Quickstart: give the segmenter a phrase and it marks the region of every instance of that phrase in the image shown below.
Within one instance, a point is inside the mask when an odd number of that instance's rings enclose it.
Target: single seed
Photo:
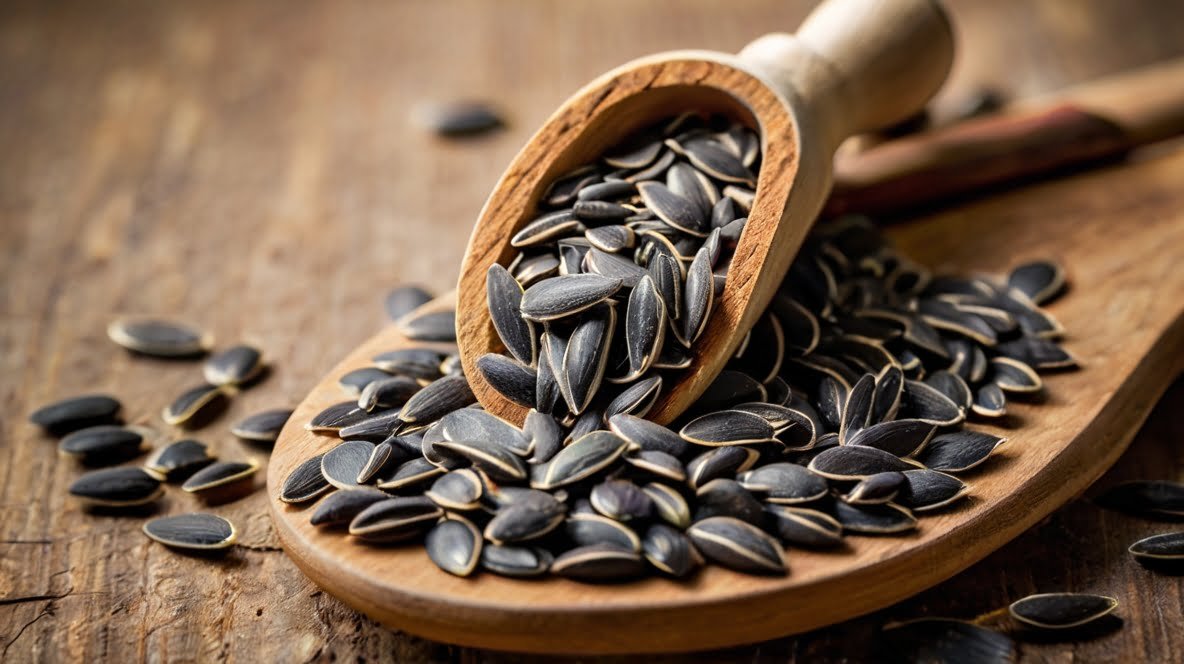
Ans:
[[[709,559],[726,567],[747,573],[784,575],[787,571],[783,561],[784,551],[777,541],[759,528],[735,518],[723,516],[716,516],[696,522],[687,530],[687,534],[700,552]]]
[[[367,487],[356,488],[334,491],[320,501],[310,518],[310,524],[319,527],[339,527],[347,525],[366,508],[377,502],[389,499],[390,495],[383,491]]]
[[[261,351],[249,345],[237,345],[215,354],[208,358],[203,365],[203,374],[206,382],[215,385],[240,385],[250,382],[261,374],[265,366]]]
[[[1112,612],[1118,605],[1118,600],[1110,597],[1080,593],[1048,593],[1031,595],[1012,603],[1007,611],[1016,620],[1028,626],[1053,630],[1077,627],[1096,620]]]
[[[340,489],[347,489],[356,487],[359,483],[357,478],[362,474],[368,464],[375,446],[372,442],[359,440],[344,441],[323,455],[321,462],[321,471],[327,481],[332,485]]]
[[[87,466],[110,465],[127,460],[140,454],[146,448],[146,437],[153,432],[143,427],[129,427],[113,425],[99,425],[76,431],[65,436],[59,444],[59,452],[74,457]]]
[[[243,462],[216,462],[197,471],[184,482],[181,488],[186,492],[196,494],[208,500],[220,500],[228,496],[237,496],[240,491],[244,491],[252,487],[254,475],[260,466],[257,461]]]
[[[380,407],[385,408],[395,408],[403,406],[413,396],[420,391],[421,387],[417,381],[406,376],[388,376],[368,383],[360,392],[357,404],[363,410],[370,412]]]
[[[245,440],[274,443],[277,439],[281,431],[293,412],[291,409],[271,409],[256,413],[241,420],[230,428],[233,435]]]
[[[116,423],[121,407],[120,401],[107,395],[95,394],[73,397],[54,402],[41,407],[29,415],[29,420],[51,434],[60,435],[91,426]]]
[[[80,476],[69,488],[69,493],[91,506],[117,508],[138,506],[154,501],[164,493],[164,489],[159,479],[140,467],[118,467],[93,471]]]
[[[183,425],[191,420],[205,409],[211,408],[225,397],[224,387],[208,384],[202,384],[187,390],[177,397],[167,406],[162,411],[161,417],[169,425]]]
[[[596,274],[576,274],[545,279],[533,285],[524,292],[520,308],[523,317],[536,321],[549,321],[572,315],[589,308],[613,296],[622,286],[621,280]]]
[[[110,339],[117,344],[129,350],[145,355],[169,358],[201,355],[207,352],[213,345],[212,337],[192,327],[176,322],[152,318],[119,318],[108,325],[107,332]]]
[[[600,582],[625,581],[640,575],[644,570],[644,562],[637,552],[605,544],[597,544],[570,549],[553,560],[550,570],[553,574],[587,582]]]
[[[306,460],[292,470],[286,478],[282,487],[280,497],[281,501],[294,504],[310,501],[328,491],[332,491],[334,487],[328,483],[321,471],[321,462],[324,455],[320,454]]]
[[[227,548],[233,545],[237,538],[236,529],[230,521],[217,515],[205,513],[190,513],[153,519],[144,524],[143,531],[148,537],[169,547],[186,550],[218,550]]]
[[[495,264],[488,269],[486,283],[487,304],[493,325],[499,337],[513,356],[525,365],[535,365],[538,351],[537,338],[531,322],[522,317],[520,308],[523,296],[523,289],[510,273],[502,266]]]
[[[444,138],[458,138],[482,135],[503,127],[505,123],[497,111],[485,103],[478,101],[452,102],[428,104],[417,109],[415,115],[417,122],[423,127]]]
[[[456,341],[456,324],[454,311],[433,311],[420,313],[414,312],[400,319],[397,323],[400,332],[409,339],[420,341],[429,341],[452,342]]]
[[[174,442],[157,450],[144,464],[145,469],[163,477],[168,481],[178,481],[186,478],[194,472],[214,462],[216,458],[204,443],[191,439],[182,439]]]
[[[420,287],[411,285],[397,287],[388,292],[384,299],[384,308],[390,321],[396,321],[426,303],[432,299],[431,293]]]
[[[456,576],[467,577],[474,572],[481,558],[483,541],[480,533],[471,522],[455,515],[450,515],[431,528],[426,535],[424,545],[429,558],[441,569]]]

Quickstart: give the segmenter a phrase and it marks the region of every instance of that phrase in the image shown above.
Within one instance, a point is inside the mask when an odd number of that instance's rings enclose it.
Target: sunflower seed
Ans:
[[[445,354],[435,350],[423,348],[405,348],[378,354],[371,359],[375,367],[387,373],[400,375],[421,380],[434,380],[441,375],[440,366]],[[386,378],[381,376],[377,378]]]
[[[977,388],[972,406],[973,412],[979,416],[991,418],[1004,416],[1006,412],[1006,397],[1002,389],[996,383],[986,383]]]
[[[648,266],[648,272],[655,290],[661,298],[664,305],[666,317],[670,320],[680,320],[682,309],[682,284],[683,276],[681,268],[675,258],[666,254],[658,254],[650,262]]]
[[[624,414],[639,417],[646,415],[656,401],[661,391],[662,385],[662,377],[656,375],[636,382],[621,392],[605,407],[604,418],[609,419],[617,415]]]
[[[1111,487],[1096,498],[1095,502],[1102,507],[1138,516],[1160,518],[1184,518],[1184,484],[1170,481],[1155,480],[1153,481],[1131,481]]]
[[[713,178],[726,182],[751,185],[755,183],[755,177],[741,161],[718,142],[710,139],[698,139],[681,144],[691,165]]]
[[[798,465],[784,462],[767,464],[739,474],[736,480],[748,491],[761,494],[768,503],[793,504],[809,502],[820,499],[826,495],[828,489],[826,481],[821,477]]]
[[[675,229],[696,237],[704,237],[710,229],[706,213],[696,202],[676,193],[664,184],[653,181],[638,182],[638,191],[646,207],[651,210],[664,222]]]
[[[960,423],[965,417],[964,411],[960,406],[936,389],[922,382],[911,380],[906,380],[902,397],[902,403],[912,417],[939,426],[950,426]]]
[[[928,445],[915,456],[916,460],[929,469],[939,471],[952,473],[965,471],[975,467],[984,462],[996,448],[1008,439],[981,432],[963,430],[943,433],[933,437]]]
[[[207,446],[199,441],[191,439],[182,439],[174,442],[157,450],[144,464],[144,468],[163,477],[168,481],[175,481],[183,479],[199,469],[215,461],[216,457],[209,452]]]
[[[468,137],[488,133],[506,125],[498,112],[483,102],[471,101],[439,103],[424,105],[414,113],[419,124],[439,136],[449,138]]]
[[[666,309],[652,279],[646,274],[631,291],[628,301],[625,319],[625,336],[631,377],[640,376],[649,369],[661,348],[664,340],[666,325]]]
[[[1034,303],[1038,305],[1046,304],[1055,298],[1062,290],[1065,284],[1065,272],[1060,266],[1048,261],[1034,261],[1015,267],[1007,277],[1007,287],[1017,290]]]
[[[576,274],[545,279],[533,285],[524,292],[520,308],[523,317],[536,321],[549,321],[571,315],[587,309],[611,297],[622,287],[622,280],[595,274]]]
[[[633,183],[622,180],[611,180],[588,185],[579,189],[576,197],[577,201],[603,201],[631,197],[636,191],[636,187]],[[654,157],[657,151],[655,149]]]
[[[772,441],[774,432],[773,427],[764,418],[752,413],[736,410],[725,410],[698,417],[683,427],[679,434],[684,439],[693,444],[711,446],[751,444]]]
[[[633,247],[636,241],[635,233],[631,228],[621,225],[609,225],[588,229],[585,233],[585,238],[590,242],[592,246],[602,251],[611,253],[620,252]]]
[[[529,407],[536,406],[539,375],[528,367],[511,358],[493,353],[489,353],[478,358],[476,364],[478,370],[489,385],[500,394],[511,401],[523,406]],[[553,368],[548,359],[547,366],[549,371]]]
[[[217,515],[205,513],[191,513],[152,519],[145,523],[142,530],[149,538],[172,548],[188,550],[216,550],[228,548],[234,544],[237,538],[236,529],[230,521]]]
[[[605,544],[596,544],[574,548],[555,558],[550,567],[551,572],[560,576],[586,582],[604,582],[625,581],[640,575],[644,570],[644,563],[639,554],[633,551]]]
[[[85,465],[95,466],[115,464],[139,455],[147,446],[146,437],[151,431],[141,427],[129,427],[113,425],[98,425],[75,431],[65,436],[59,443],[59,451],[63,454],[75,457]]]
[[[540,254],[524,258],[511,269],[514,279],[525,288],[541,279],[554,276],[559,272],[560,262],[557,257],[549,254]]]
[[[431,528],[426,535],[424,546],[429,557],[440,569],[457,576],[466,577],[472,574],[480,561],[483,545],[482,537],[476,526],[467,520],[455,515],[450,515]]]
[[[1139,540],[1132,544],[1128,550],[1139,561],[1145,563],[1151,563],[1167,561],[1178,561],[1184,559],[1184,532],[1175,532],[1156,535]]]
[[[839,432],[840,440],[843,444],[849,444],[852,438],[860,431],[868,426],[875,394],[875,377],[870,374],[864,374],[852,387],[845,403]]]
[[[568,389],[563,395],[571,413],[578,415],[585,411],[598,390],[604,375],[616,318],[615,310],[611,305],[590,310],[577,325],[568,341],[562,364],[563,379],[559,383],[561,391],[565,385]]]
[[[711,449],[696,457],[687,464],[688,485],[695,489],[716,478],[742,473],[752,467],[760,456],[758,450],[742,446],[726,446]]]
[[[445,376],[429,384],[413,396],[402,408],[399,417],[403,422],[418,424],[427,424],[435,421],[449,412],[470,405],[476,401],[467,381],[463,376]]]
[[[534,488],[548,490],[585,479],[606,468],[624,453],[629,444],[625,440],[607,431],[594,431],[579,438],[561,450],[546,464],[534,467],[531,483]]]
[[[687,277],[683,288],[682,337],[688,344],[697,340],[705,327],[714,303],[714,279],[711,269],[709,253],[701,249],[696,254],[687,271]]]
[[[550,187],[544,196],[545,204],[552,207],[558,207],[568,205],[576,200],[577,192],[583,188],[601,180],[600,176],[596,171],[596,167],[590,165],[581,167],[558,178]]]
[[[476,471],[466,468],[451,471],[437,478],[429,489],[423,494],[443,509],[457,511],[466,511],[479,508],[484,486]]]
[[[697,549],[707,558],[721,565],[735,570],[749,573],[782,575],[787,572],[783,561],[784,551],[779,543],[759,528],[735,518],[724,516],[718,516],[695,522],[686,532]]]
[[[652,499],[655,514],[663,520],[680,529],[684,529],[690,525],[691,521],[690,508],[686,500],[680,492],[666,484],[658,482],[651,482],[643,487],[643,491]]]
[[[435,447],[458,455],[470,461],[475,467],[496,480],[516,481],[525,479],[528,475],[527,463],[512,451],[498,443],[488,440],[469,441],[449,441],[437,443]]]
[[[51,434],[60,435],[91,426],[116,423],[122,405],[115,398],[105,395],[95,394],[68,398],[42,406],[29,415],[29,420]]]
[[[552,531],[563,522],[566,511],[566,507],[551,494],[535,490],[517,498],[510,504],[500,509],[486,527],[484,533],[485,537],[496,544],[503,544],[509,542],[520,542],[538,538]]]
[[[1077,360],[1055,342],[1049,339],[1027,336],[1016,339],[1000,342],[994,349],[1003,356],[1022,362],[1037,370],[1058,369],[1077,367]]]
[[[591,504],[596,511],[610,518],[625,522],[644,520],[653,513],[653,502],[642,489],[631,481],[613,479],[598,484],[592,488],[590,496]]]
[[[119,318],[108,325],[107,334],[113,342],[131,351],[145,355],[169,358],[195,356],[205,354],[213,345],[212,337],[192,327],[177,322],[151,318]]]
[[[681,456],[687,448],[687,442],[674,432],[665,427],[629,414],[619,414],[611,417],[608,422],[610,429],[618,436],[626,441],[631,445],[643,450],[661,451],[676,457]]]
[[[688,164],[676,163],[666,172],[666,185],[670,191],[694,203],[698,208],[703,219],[709,221],[715,204],[720,198],[720,194],[714,183],[706,176]]]
[[[682,482],[686,480],[686,469],[678,458],[664,452],[653,450],[637,450],[626,454],[624,458],[627,463],[635,468],[660,478],[677,482]]]
[[[631,216],[634,211],[630,208],[619,204],[601,200],[577,200],[572,209],[572,213],[576,218],[590,223],[597,222],[612,222],[621,221]]]
[[[697,521],[716,516],[726,516],[733,517],[757,526],[762,525],[764,515],[761,503],[754,498],[752,494],[739,483],[730,479],[718,478],[704,484],[696,492],[696,510],[693,518]]]
[[[1003,391],[1011,393],[1028,393],[1039,392],[1042,388],[1042,380],[1034,369],[1020,361],[1005,357],[996,357],[991,360],[991,381]]]
[[[907,480],[904,473],[893,471],[869,475],[858,482],[842,499],[846,502],[853,505],[862,505],[883,504],[894,500]]]
[[[182,484],[182,491],[196,494],[209,501],[219,501],[226,496],[236,496],[241,492],[248,490],[253,486],[253,477],[260,466],[257,462],[252,460],[245,462],[216,462],[197,471]]]
[[[213,355],[206,360],[203,365],[203,374],[206,382],[215,385],[240,385],[250,382],[261,374],[265,367],[261,351],[249,345],[237,345]]]
[[[388,317],[392,321],[396,321],[431,300],[432,296],[428,291],[417,286],[403,286],[394,288],[384,297],[384,307]]]
[[[528,446],[532,453],[528,460],[531,464],[542,464],[551,460],[562,447],[563,432],[555,419],[551,416],[533,409],[526,414],[522,431],[529,441]]]
[[[421,313],[413,312],[401,318],[396,324],[401,334],[411,340],[426,341],[452,342],[456,340],[455,311],[431,311]]]
[[[321,454],[304,461],[290,472],[286,478],[281,489],[280,499],[284,502],[296,504],[313,500],[328,491],[332,491],[334,487],[328,483],[321,471],[321,461],[325,455]]]
[[[896,502],[900,505],[916,512],[934,510],[948,505],[965,496],[969,488],[961,481],[951,475],[928,469],[917,469],[902,472],[905,481],[897,495]]]
[[[423,484],[443,474],[448,471],[419,456],[409,460],[397,466],[389,476],[378,478],[377,487],[382,490],[395,491]]]
[[[504,546],[492,544],[487,544],[482,547],[480,558],[480,565],[482,569],[504,576],[518,578],[526,578],[539,576],[548,572],[554,559],[553,555],[545,549],[532,547]]]
[[[840,446],[824,450],[809,462],[809,470],[828,479],[841,480],[859,480],[874,474],[893,471],[901,472],[917,468],[915,463],[902,459],[891,453],[877,448],[865,446]]]
[[[91,506],[117,508],[138,506],[154,501],[165,493],[161,481],[140,467],[118,467],[88,472],[79,477],[69,488],[69,493]]]
[[[169,425],[183,425],[191,420],[205,409],[210,408],[224,399],[225,395],[224,388],[216,385],[203,384],[187,390],[177,397],[167,406],[162,411],[161,417]]]
[[[900,419],[874,425],[858,431],[847,442],[847,446],[864,446],[876,448],[900,457],[912,456],[922,451],[934,435],[938,427],[923,420],[907,419]]]
[[[661,572],[677,578],[683,578],[688,576],[704,564],[704,559],[687,536],[671,527],[661,523],[652,525],[647,529],[641,546],[645,559]]]
[[[231,433],[237,437],[245,440],[274,443],[277,439],[281,431],[293,412],[291,409],[272,409],[256,413],[241,420],[230,428]]]
[[[338,383],[346,392],[355,396],[359,396],[366,386],[375,381],[391,378],[391,374],[376,367],[364,367],[348,372],[338,379]]]
[[[843,543],[842,534],[842,525],[833,517],[819,510],[785,505],[768,505],[764,509],[771,518],[773,527],[777,534],[786,542],[793,545],[812,548],[831,548],[839,546]]]
[[[390,498],[372,504],[361,511],[349,524],[349,534],[366,541],[381,543],[402,541],[418,537],[428,530],[444,514],[442,510],[424,496]]]
[[[1015,662],[1017,658],[1017,648],[1015,642],[1007,635],[967,622],[948,619],[925,618],[884,627],[883,634],[894,654],[903,662],[973,662],[987,664],[1002,664]]]
[[[614,519],[598,514],[579,513],[569,515],[564,522],[564,529],[569,539],[578,546],[583,546],[597,544],[607,544],[638,552],[641,552],[641,541],[637,534],[628,526]]]
[[[310,524],[319,527],[339,527],[348,525],[355,517],[372,504],[392,498],[389,494],[377,489],[366,487],[354,488],[334,491],[320,501],[310,518]]]
[[[1031,595],[1014,602],[1007,609],[1012,618],[1028,626],[1044,629],[1067,629],[1081,626],[1111,613],[1118,605],[1118,600],[1110,597],[1080,593],[1048,593]]]
[[[529,456],[533,450],[530,436],[510,423],[487,412],[464,407],[445,415],[440,421],[440,430],[446,440],[457,441],[484,439],[497,444],[519,456]]]
[[[488,269],[486,283],[487,304],[493,325],[499,337],[513,356],[525,365],[534,365],[538,351],[536,338],[532,323],[521,316],[520,308],[524,290],[503,266],[495,264]]]
[[[375,380],[367,384],[360,394],[357,404],[363,410],[370,412],[380,407],[385,408],[392,408],[402,406],[421,389],[419,383],[413,379],[405,376],[391,376],[386,378]]]
[[[846,532],[862,534],[888,534],[908,531],[916,527],[916,519],[908,510],[892,503],[877,505],[852,505],[839,500],[833,504],[836,517]]]

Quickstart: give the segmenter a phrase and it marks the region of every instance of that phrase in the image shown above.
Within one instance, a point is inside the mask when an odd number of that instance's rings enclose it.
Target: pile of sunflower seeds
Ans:
[[[724,119],[685,114],[631,138],[619,151],[559,178],[542,197],[540,213],[510,239],[519,251],[508,266],[491,265],[486,276],[487,303],[492,322],[509,355],[486,354],[475,365],[492,387],[513,402],[555,416],[567,427],[583,415],[606,420],[617,413],[641,414],[656,400],[662,388],[662,373],[690,366],[690,349],[705,329],[716,296],[726,280],[732,254],[743,230],[760,163],[760,140],[754,131]]]
[[[778,295],[703,397],[668,428],[644,419],[654,388],[636,387],[681,365],[662,361],[652,342],[637,345],[638,327],[674,330],[672,348],[683,347],[676,322],[688,314],[686,295],[667,301],[648,268],[635,276],[659,295],[632,316],[633,286],[623,325],[613,324],[609,294],[561,285],[563,295],[537,310],[529,289],[548,282],[607,278],[587,256],[613,255],[587,238],[566,236],[567,249],[522,256],[509,270],[491,270],[491,300],[498,305],[523,282],[529,288],[513,306],[530,317],[496,316],[519,329],[500,331],[514,357],[490,360],[528,377],[507,392],[532,407],[521,428],[481,410],[462,372],[454,347],[439,344],[393,350],[374,357],[372,365],[339,377],[352,399],[327,407],[306,425],[313,432],[342,439],[289,473],[280,497],[291,504],[313,504],[311,523],[371,544],[422,542],[436,566],[462,577],[480,570],[513,578],[551,574],[592,582],[629,580],[654,571],[682,579],[707,562],[754,574],[786,574],[785,547],[839,548],[845,536],[902,533],[915,529],[919,516],[954,504],[969,492],[961,477],[982,464],[1005,439],[964,427],[966,419],[1003,417],[1010,400],[1026,400],[1043,389],[1039,371],[1073,368],[1075,361],[1057,342],[1063,328],[1040,306],[1064,291],[1064,273],[1052,263],[1036,262],[1017,267],[1000,283],[983,277],[935,276],[891,248],[868,219],[848,217],[816,228],[797,257]],[[648,262],[688,267],[714,251],[665,250],[657,226],[647,226],[644,240],[634,231],[635,250],[649,246]],[[413,312],[398,322],[411,338],[445,341],[453,312]],[[634,382],[609,400],[588,377],[602,372]],[[578,293],[581,310],[569,322],[549,317]],[[553,205],[569,206],[589,184],[564,183],[551,190],[571,196]],[[680,155],[663,141],[647,163]],[[549,278],[566,261],[573,274]],[[615,356],[607,339],[625,339]],[[584,224],[567,210],[565,224]]]
[[[91,509],[125,513],[153,504],[165,494],[165,484],[175,483],[207,504],[216,505],[240,498],[254,490],[254,477],[260,465],[256,460],[220,461],[204,442],[186,437],[160,446],[140,465],[115,466],[146,453],[165,440],[165,434],[150,427],[121,422],[122,403],[111,395],[93,394],[58,400],[31,413],[30,420],[51,435],[60,436],[59,451],[85,467],[98,467],[79,476],[69,488],[69,493]],[[206,358],[202,366],[205,384],[186,391],[161,411],[164,424],[188,427],[217,400],[258,382],[267,369],[260,351],[249,345],[236,345]],[[114,342],[138,355],[165,358],[201,358],[211,349],[211,337],[189,326],[164,319],[120,318],[109,324],[108,334]],[[232,546],[238,536],[233,523],[213,513],[193,513],[152,519],[143,526],[146,536],[176,549],[219,550]],[[230,427],[232,435],[270,448],[292,411],[288,409],[273,409],[251,415]]]

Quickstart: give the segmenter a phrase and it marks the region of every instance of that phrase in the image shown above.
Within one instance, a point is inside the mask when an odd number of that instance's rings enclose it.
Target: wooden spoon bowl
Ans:
[[[717,375],[771,299],[830,190],[833,154],[841,140],[855,133],[889,125],[920,109],[942,83],[952,62],[953,42],[948,21],[935,0],[828,0],[807,19],[797,35],[775,34],[759,38],[736,56],[703,51],[674,52],[638,59],[593,81],[564,104],[523,148],[495,187],[470,238],[458,285],[458,343],[465,373],[484,408],[519,424],[527,411],[490,387],[475,366],[481,355],[505,350],[491,323],[485,295],[486,271],[492,263],[507,264],[515,252],[508,239],[537,214],[539,200],[551,182],[579,165],[592,162],[632,132],[688,110],[722,114],[759,132],[762,139],[762,161],[753,204],[726,283],[700,339],[694,344],[692,367],[668,376],[664,392],[646,417],[668,423],[689,406]]]

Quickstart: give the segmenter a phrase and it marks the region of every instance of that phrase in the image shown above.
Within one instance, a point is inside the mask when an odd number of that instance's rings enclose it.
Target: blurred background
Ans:
[[[294,405],[339,358],[383,325],[382,296],[397,283],[420,283],[439,293],[452,287],[470,228],[502,169],[551,111],[588,80],[637,56],[680,47],[735,51],[764,32],[794,30],[814,0],[403,0],[120,2],[4,2],[0,7],[0,392],[8,413],[22,413],[57,394],[119,388],[132,419],[156,414],[160,392],[175,392],[192,379],[184,366],[137,366],[109,349],[102,330],[115,313],[156,313],[198,321],[222,340],[257,339],[276,361],[266,388],[237,402],[230,418],[284,402]],[[0,486],[0,517],[14,533],[85,531],[76,541],[34,546],[0,545],[3,595],[91,591],[87,599],[0,607],[4,653],[17,661],[105,656],[114,660],[181,659],[432,658],[484,661],[498,656],[445,648],[381,629],[318,591],[277,551],[260,493],[239,505],[246,541],[261,546],[228,571],[150,551],[133,524],[108,523],[96,533],[77,512],[63,512],[61,491],[28,492]],[[946,0],[958,38],[957,65],[932,110],[937,121],[958,117],[981,102],[984,91],[1006,102],[1184,54],[1184,3],[1177,0]],[[902,611],[939,610],[967,617],[1021,591],[1035,574],[1073,575],[1122,550],[1065,550],[1079,533],[1114,527],[1095,513],[1075,514],[1073,509]],[[1162,608],[1163,614],[1097,644],[1049,644],[1031,651],[1037,659],[1103,659],[1134,651],[1184,657],[1179,582],[1123,577],[1109,581]],[[460,100],[486,101],[507,120],[505,129],[462,140],[443,139],[415,123],[422,105]],[[1155,445],[1183,437],[1178,412],[1184,393],[1177,384],[1134,448],[1116,472],[1184,466],[1184,459]],[[704,657],[753,661],[824,657],[869,628],[866,621],[818,634]],[[6,466],[60,484],[66,480],[51,451],[8,448]],[[1056,559],[1044,561],[1030,551],[1052,543]],[[1020,581],[1006,576],[1017,565],[1030,565]],[[12,440],[14,418],[4,418],[4,438]]]

